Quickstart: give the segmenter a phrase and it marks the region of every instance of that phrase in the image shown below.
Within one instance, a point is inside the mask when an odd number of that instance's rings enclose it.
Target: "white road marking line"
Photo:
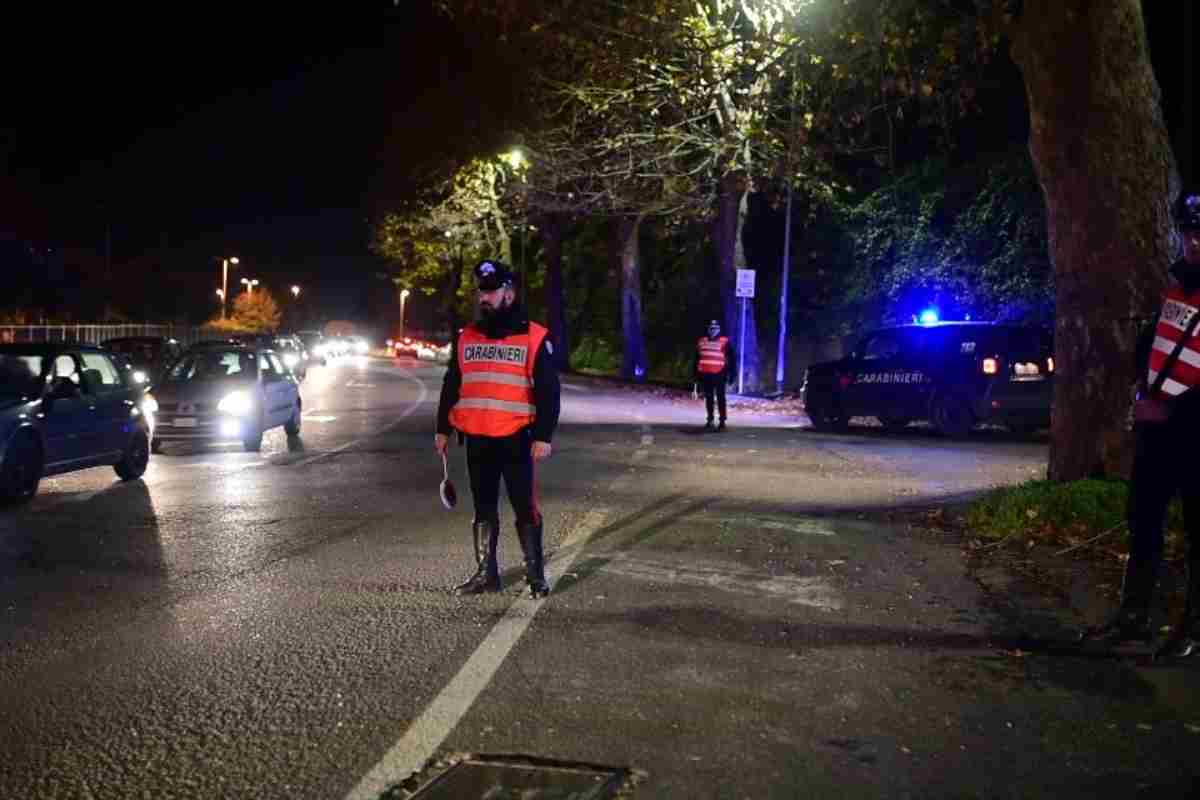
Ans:
[[[428,392],[426,385],[416,376],[405,373],[404,377],[416,382],[420,389],[420,397],[394,421],[370,436],[348,442],[331,450],[320,453],[306,459],[296,462],[291,466],[300,467],[324,459],[376,437],[387,433],[399,425],[416,411],[426,399]]]
[[[337,420],[338,417],[330,415],[306,414],[301,418],[305,421],[318,422],[331,422]]]
[[[347,800],[374,800],[390,787],[420,770],[464,717],[546,601],[522,596],[513,603],[455,676],[412,725],[404,735],[360,781],[347,796]],[[590,537],[602,527],[609,513],[607,509],[597,509],[589,512],[563,543],[558,552],[567,554],[565,558],[553,559],[547,564],[548,579],[553,586],[569,568]]]

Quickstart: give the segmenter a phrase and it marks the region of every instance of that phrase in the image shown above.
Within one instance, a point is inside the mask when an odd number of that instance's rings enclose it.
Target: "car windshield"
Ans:
[[[186,354],[173,365],[165,377],[165,383],[186,383],[231,380],[252,380],[257,376],[253,354],[247,351],[214,349],[212,350],[201,350]]]
[[[7,406],[29,400],[41,395],[42,383],[43,356],[36,354],[5,353],[0,355],[0,406]]]

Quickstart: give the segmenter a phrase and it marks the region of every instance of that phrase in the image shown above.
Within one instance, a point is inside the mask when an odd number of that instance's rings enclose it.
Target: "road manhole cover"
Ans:
[[[413,794],[410,800],[602,800],[613,797],[629,774],[627,769],[516,756],[473,755],[458,762]]]

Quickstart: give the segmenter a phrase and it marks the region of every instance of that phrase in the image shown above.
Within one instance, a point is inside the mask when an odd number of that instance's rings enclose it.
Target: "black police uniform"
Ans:
[[[499,488],[502,477],[516,518],[516,527],[524,555],[528,582],[532,596],[543,596],[549,591],[544,575],[542,518],[537,502],[532,445],[534,441],[551,442],[560,415],[560,383],[547,336],[535,357],[533,373],[535,416],[533,423],[512,435],[500,437],[466,435],[469,478],[474,504],[474,530],[478,568],[476,574],[455,589],[459,595],[501,590],[497,557],[499,530]],[[529,321],[522,308],[515,304],[475,324],[475,329],[489,339],[501,339],[529,331]],[[449,412],[459,400],[462,382],[458,351],[456,347],[441,390],[437,418],[437,432],[448,436],[453,433]],[[490,291],[513,282],[511,269],[497,261],[485,261],[476,267],[476,278],[479,289]],[[488,274],[481,276],[479,268],[488,264]]]
[[[1173,399],[1166,421],[1135,421],[1135,452],[1128,507],[1129,550],[1119,611],[1108,623],[1085,633],[1084,639],[1117,647],[1129,644],[1148,644],[1153,635],[1149,622],[1149,610],[1163,554],[1165,520],[1170,502],[1177,492],[1182,497],[1185,525],[1189,539],[1187,601],[1183,619],[1158,654],[1167,657],[1186,657],[1200,650],[1200,469],[1195,468],[1196,443],[1200,443],[1200,387],[1194,386]],[[1138,340],[1136,364],[1140,381],[1140,396],[1148,392],[1151,354],[1159,319]],[[1200,230],[1200,194],[1184,192],[1176,205],[1176,219],[1181,231]],[[1182,259],[1174,264],[1170,273],[1188,295],[1200,292],[1200,266]],[[1189,196],[1194,198],[1190,215],[1185,202]],[[1191,320],[1180,320],[1184,327]]]
[[[707,417],[706,428],[713,429],[714,405],[718,414],[718,430],[725,430],[727,415],[727,406],[726,387],[732,367],[736,362],[735,350],[731,341],[727,341],[724,348],[724,369],[718,373],[706,373],[700,371],[701,351],[698,345],[694,360],[693,374],[700,383],[704,391]],[[714,322],[709,326],[708,339],[712,342],[720,337],[719,325]],[[716,328],[716,333],[711,332]]]

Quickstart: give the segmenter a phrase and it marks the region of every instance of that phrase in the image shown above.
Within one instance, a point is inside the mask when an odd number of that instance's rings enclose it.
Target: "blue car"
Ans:
[[[149,462],[153,428],[151,402],[114,355],[98,347],[79,344],[0,344],[0,502],[12,503],[26,501],[34,496],[41,478],[103,465],[112,466],[121,480],[134,480],[144,474]]]

